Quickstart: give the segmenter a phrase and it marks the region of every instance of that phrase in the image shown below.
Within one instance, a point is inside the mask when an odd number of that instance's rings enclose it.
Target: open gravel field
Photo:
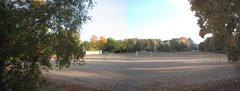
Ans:
[[[45,73],[45,76],[56,83],[61,83],[68,84],[77,85],[89,88],[93,88],[105,90],[116,91],[137,91],[156,87],[161,88],[177,87],[181,85],[187,85],[208,83],[210,81],[220,81],[229,79],[240,78],[240,73],[239,68],[231,64],[227,63],[227,59],[225,55],[221,54],[208,53],[198,52],[200,53],[188,52],[182,53],[139,53],[137,57],[135,53],[121,54],[95,55],[86,56],[85,61],[86,59],[87,63],[79,66],[77,63],[72,63],[71,67],[60,70],[55,69],[50,71],[49,73]]]

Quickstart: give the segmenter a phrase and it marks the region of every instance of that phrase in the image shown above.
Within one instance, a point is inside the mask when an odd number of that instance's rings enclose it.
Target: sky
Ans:
[[[81,31],[81,38],[84,40],[89,40],[92,35],[110,37],[116,39],[135,38],[144,39],[142,38],[168,40],[173,38],[186,37],[191,38],[195,43],[199,43],[205,40],[198,36],[200,29],[197,24],[197,20],[198,18],[194,16],[194,12],[190,11],[190,5],[188,0],[95,0],[97,4],[95,6],[89,13],[93,20],[87,22],[83,27]]]

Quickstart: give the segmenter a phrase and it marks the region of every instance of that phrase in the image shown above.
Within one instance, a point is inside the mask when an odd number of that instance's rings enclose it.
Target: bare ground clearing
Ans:
[[[48,73],[44,73],[49,79],[58,83],[71,84],[75,86],[81,86],[89,88],[93,88],[105,90],[118,91],[140,91],[138,90],[161,91],[159,88],[176,88],[180,86],[198,85],[199,84],[209,83],[209,81],[221,81],[231,79],[239,78],[240,76],[239,68],[236,68],[234,65],[227,63],[227,59],[225,55],[221,54],[207,53],[196,53],[188,52],[186,53],[152,53],[154,54],[147,53],[135,55],[134,53],[120,54],[101,55],[97,55],[87,56],[86,59],[87,63],[83,65],[79,66],[78,64],[72,64],[71,67],[61,70],[52,70]]]

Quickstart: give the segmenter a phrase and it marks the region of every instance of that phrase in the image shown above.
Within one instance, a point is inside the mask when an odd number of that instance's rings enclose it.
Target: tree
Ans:
[[[152,51],[157,51],[157,47],[160,46],[162,41],[159,39],[153,39],[152,41],[151,39],[152,47],[151,45]]]
[[[99,48],[99,47],[98,43],[99,45],[98,41],[98,37],[96,35],[92,35],[91,40],[90,38],[91,46],[91,50],[98,50]]]
[[[199,18],[198,20],[198,24],[201,29],[200,32],[200,36],[204,37],[205,34],[210,33],[214,35],[222,34],[220,35],[223,36],[224,36],[224,48],[227,54],[229,62],[230,61],[231,61],[235,62],[240,60],[240,51],[239,47],[240,43],[240,20],[239,22],[240,16],[240,1],[238,0],[189,0],[189,1],[192,6],[191,5],[191,10],[195,12],[195,15]]]
[[[119,47],[119,43],[115,40],[112,38],[108,38],[107,41],[106,46],[104,50],[105,51],[110,52],[114,52],[118,51]]]
[[[179,43],[178,39],[174,39],[170,40],[170,47],[171,51],[172,51],[176,52],[177,50],[178,45]]]
[[[125,42],[121,40],[119,40],[118,42],[119,46],[118,44],[118,50],[115,52],[119,53],[123,53],[127,52],[127,47]]]
[[[0,51],[0,91],[32,91],[41,84],[43,77],[41,74],[42,70],[50,68],[51,66],[50,60],[52,56],[56,54],[57,58],[56,60],[58,67],[69,67],[71,59],[78,59],[78,57],[84,55],[81,53],[81,46],[79,38],[79,30],[85,22],[91,18],[88,15],[88,10],[93,6],[93,2],[90,0],[3,0],[7,2],[0,1],[0,27],[1,31],[0,36]]]
[[[206,51],[219,53],[223,53],[225,49],[223,48],[225,48],[224,45],[225,44],[223,40],[224,37],[223,36],[215,35],[211,37],[206,39],[205,41],[200,43],[199,45],[199,49],[202,51]]]
[[[135,50],[136,51],[145,51],[146,47],[147,49],[146,45],[147,45],[143,39],[138,39],[136,43]]]
[[[219,53],[223,53],[224,52],[226,47],[225,46],[226,42],[222,40],[224,40],[224,35],[222,34],[217,34],[213,36],[212,37],[212,41],[209,41],[213,43],[211,43],[213,47],[212,47],[214,51],[215,52]]]
[[[85,41],[83,42],[84,50],[90,50],[91,48],[91,43],[87,41]]]
[[[125,40],[126,48],[127,52],[135,52],[136,51],[136,47],[137,39],[125,39],[124,42]]]
[[[169,46],[166,44],[162,44],[158,46],[158,51],[163,52],[170,52],[171,51]]]
[[[186,51],[188,46],[188,45],[181,41],[181,38],[173,38],[175,39],[171,39],[170,42],[170,50],[174,52],[179,51]]]
[[[104,36],[100,36],[99,43],[99,47],[102,51],[103,50],[107,42],[107,40]]]
[[[214,52],[214,46],[212,40],[213,42],[213,38],[207,38],[205,41],[200,43],[199,45],[199,49],[202,51]]]

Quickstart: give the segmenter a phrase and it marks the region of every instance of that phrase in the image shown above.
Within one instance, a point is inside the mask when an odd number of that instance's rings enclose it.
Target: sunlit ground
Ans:
[[[93,88],[105,90],[122,91],[130,91],[147,90],[154,91],[157,89],[168,88],[173,88],[177,87],[202,84],[206,84],[212,81],[220,81],[237,78],[240,74],[237,68],[233,65],[228,63],[226,56],[222,54],[188,52],[184,53],[141,53],[136,56],[136,53],[119,54],[97,55],[86,56],[87,63],[83,65],[79,65],[75,63],[71,65],[71,67],[66,69],[60,70],[55,69],[50,71],[49,73],[45,73],[45,76],[55,83],[60,84],[67,84],[77,86],[81,86],[89,88]]]

